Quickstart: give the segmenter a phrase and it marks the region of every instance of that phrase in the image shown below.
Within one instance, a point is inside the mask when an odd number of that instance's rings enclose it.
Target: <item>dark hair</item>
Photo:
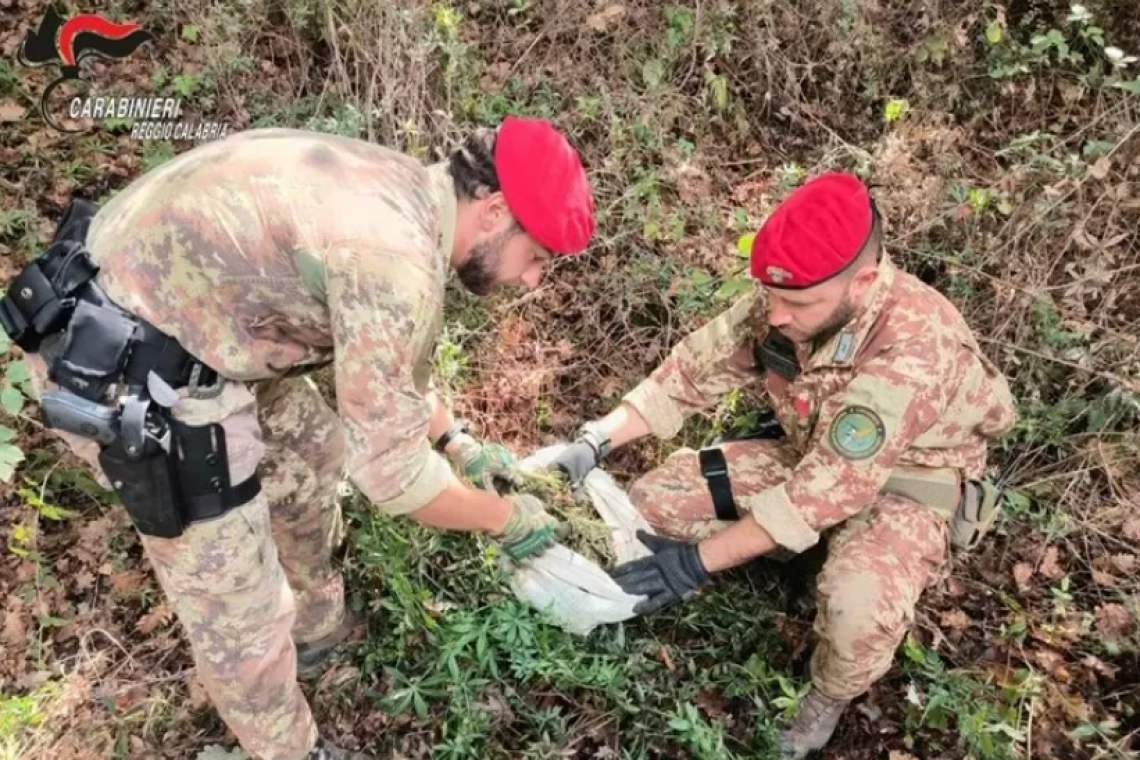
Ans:
[[[496,136],[496,130],[485,128],[479,128],[474,131],[458,146],[450,154],[448,160],[449,170],[454,182],[457,197],[462,200],[473,200],[480,197],[480,188],[486,188],[485,193],[492,193],[501,190],[494,163],[494,147]]]

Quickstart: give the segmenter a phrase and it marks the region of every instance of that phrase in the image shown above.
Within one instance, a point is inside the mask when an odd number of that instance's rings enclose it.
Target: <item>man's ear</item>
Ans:
[[[510,217],[510,211],[502,191],[497,191],[486,195],[479,200],[481,206],[480,215],[480,228],[487,232],[491,232],[501,228],[503,224],[503,220]]]
[[[865,266],[854,274],[851,285],[851,296],[853,300],[860,301],[866,294],[879,277],[878,266]]]

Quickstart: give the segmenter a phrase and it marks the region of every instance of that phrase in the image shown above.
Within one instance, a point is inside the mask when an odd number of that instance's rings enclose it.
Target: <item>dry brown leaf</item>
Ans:
[[[158,628],[163,627],[169,624],[173,617],[173,613],[166,603],[162,603],[157,606],[147,613],[141,616],[135,626],[135,630],[145,635],[148,635]]]
[[[658,651],[658,657],[664,666],[671,672],[675,672],[676,667],[668,650],[667,647],[662,646]]]
[[[954,610],[942,613],[940,620],[942,627],[957,631],[963,631],[969,628],[972,623],[971,619],[961,610]]]
[[[1064,574],[1058,564],[1058,548],[1055,546],[1050,546],[1047,550],[1041,565],[1040,571],[1043,576],[1052,579],[1059,579]]]
[[[1013,569],[1013,575],[1019,589],[1023,592],[1028,591],[1030,587],[1029,582],[1033,575],[1033,568],[1027,563],[1018,563]]]
[[[1108,638],[1113,639],[1119,638],[1125,635],[1131,627],[1132,621],[1128,610],[1119,604],[1113,603],[1100,605],[1095,609],[1096,627],[1099,633]]]
[[[1062,665],[1064,661],[1064,657],[1056,651],[1048,649],[1037,650],[1032,653],[1033,659],[1043,668],[1049,672]]]
[[[27,632],[27,627],[24,614],[21,610],[15,609],[10,609],[5,614],[5,616],[2,639],[6,646],[14,648],[20,647],[26,642]]]
[[[22,119],[27,110],[23,107],[11,100],[0,101],[0,123],[7,122],[14,122]]]
[[[105,515],[80,525],[78,544],[96,557],[101,557],[108,549],[110,542],[110,537],[113,527],[113,519],[109,516]]]
[[[75,584],[77,589],[81,591],[85,591],[91,588],[94,584],[95,577],[89,570],[85,569],[78,572],[75,576]]]
[[[626,8],[619,4],[610,4],[598,12],[591,15],[587,18],[587,26],[596,32],[603,33],[609,31],[626,15]]]
[[[908,753],[900,751],[890,751],[889,756],[889,760],[918,760],[916,757]]]
[[[1103,180],[1108,174],[1112,167],[1112,162],[1108,155],[1099,159],[1089,168],[1088,172],[1094,179]]]
[[[121,594],[127,594],[138,590],[142,588],[145,580],[145,574],[139,569],[113,573],[110,578],[112,586],[115,592]]]
[[[1123,526],[1123,533],[1124,537],[1134,542],[1140,543],[1140,518],[1134,518],[1125,522]]]
[[[1114,680],[1120,668],[1109,665],[1093,655],[1088,655],[1082,660],[1082,664],[1110,680]]]
[[[1119,580],[1113,575],[1094,568],[1092,571],[1092,578],[1097,585],[1105,587],[1114,587]]]
[[[1134,572],[1136,568],[1136,559],[1135,555],[1121,554],[1111,556],[1111,563],[1115,569],[1124,574],[1128,575]]]

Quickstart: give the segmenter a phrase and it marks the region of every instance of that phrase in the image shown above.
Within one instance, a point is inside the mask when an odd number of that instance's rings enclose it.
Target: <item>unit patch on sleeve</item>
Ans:
[[[858,460],[873,456],[881,447],[885,439],[885,427],[879,415],[871,409],[863,406],[849,406],[838,413],[833,421],[828,434],[829,443],[836,452],[847,459]]]

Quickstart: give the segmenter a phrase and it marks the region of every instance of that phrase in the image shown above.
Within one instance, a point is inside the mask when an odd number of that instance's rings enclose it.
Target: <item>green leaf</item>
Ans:
[[[727,108],[728,100],[728,90],[727,79],[723,76],[718,75],[712,77],[709,83],[709,86],[713,102],[718,111],[723,111]]]
[[[0,406],[10,415],[15,416],[19,414],[23,407],[24,401],[24,396],[13,386],[5,384],[0,392]]]
[[[690,273],[690,278],[693,284],[699,287],[710,283],[712,279],[712,275],[702,269],[693,268]]]
[[[749,226],[748,218],[746,210],[740,207],[733,208],[732,217],[733,226],[738,230],[746,230]]]
[[[968,204],[971,209],[976,212],[981,212],[988,208],[992,196],[989,190],[976,188],[970,190],[968,196]]]
[[[1117,145],[1116,141],[1091,140],[1084,145],[1082,151],[1082,155],[1086,158],[1099,158],[1109,154]]]
[[[196,76],[192,74],[180,74],[174,78],[172,85],[174,90],[184,98],[188,98],[193,95],[198,86],[198,80]]]
[[[180,35],[183,41],[193,44],[198,43],[200,31],[196,25],[184,25]]]
[[[646,85],[650,87],[658,87],[663,83],[665,76],[665,69],[663,63],[657,59],[650,59],[643,64],[642,71],[642,78]]]
[[[990,45],[996,45],[1000,43],[1003,37],[1003,29],[1000,23],[996,20],[988,24],[986,31],[986,38]]]
[[[730,300],[750,290],[751,285],[748,279],[743,277],[728,279],[724,282],[714,295],[714,298],[721,300]]]
[[[1131,94],[1140,95],[1140,76],[1136,79],[1128,82],[1116,82],[1114,86]]]
[[[756,236],[756,232],[750,232],[740,237],[737,242],[737,253],[743,258],[750,257],[752,246]]]
[[[6,332],[0,330],[0,354],[6,354],[10,349],[10,341],[8,337]]]
[[[906,115],[909,111],[910,105],[908,100],[904,99],[892,99],[887,102],[884,112],[884,120],[889,124],[894,122]]]
[[[4,426],[0,426],[0,444],[6,443],[12,440],[16,437],[16,432]]]
[[[50,504],[45,503],[37,509],[44,518],[54,521],[59,522],[75,517],[78,513],[74,511],[63,508]]]
[[[24,460],[24,454],[18,447],[8,444],[0,444],[0,481],[11,483],[17,465]]]
[[[10,362],[8,365],[5,374],[8,381],[14,385],[22,384],[30,379],[29,373],[25,362],[21,360]]]

